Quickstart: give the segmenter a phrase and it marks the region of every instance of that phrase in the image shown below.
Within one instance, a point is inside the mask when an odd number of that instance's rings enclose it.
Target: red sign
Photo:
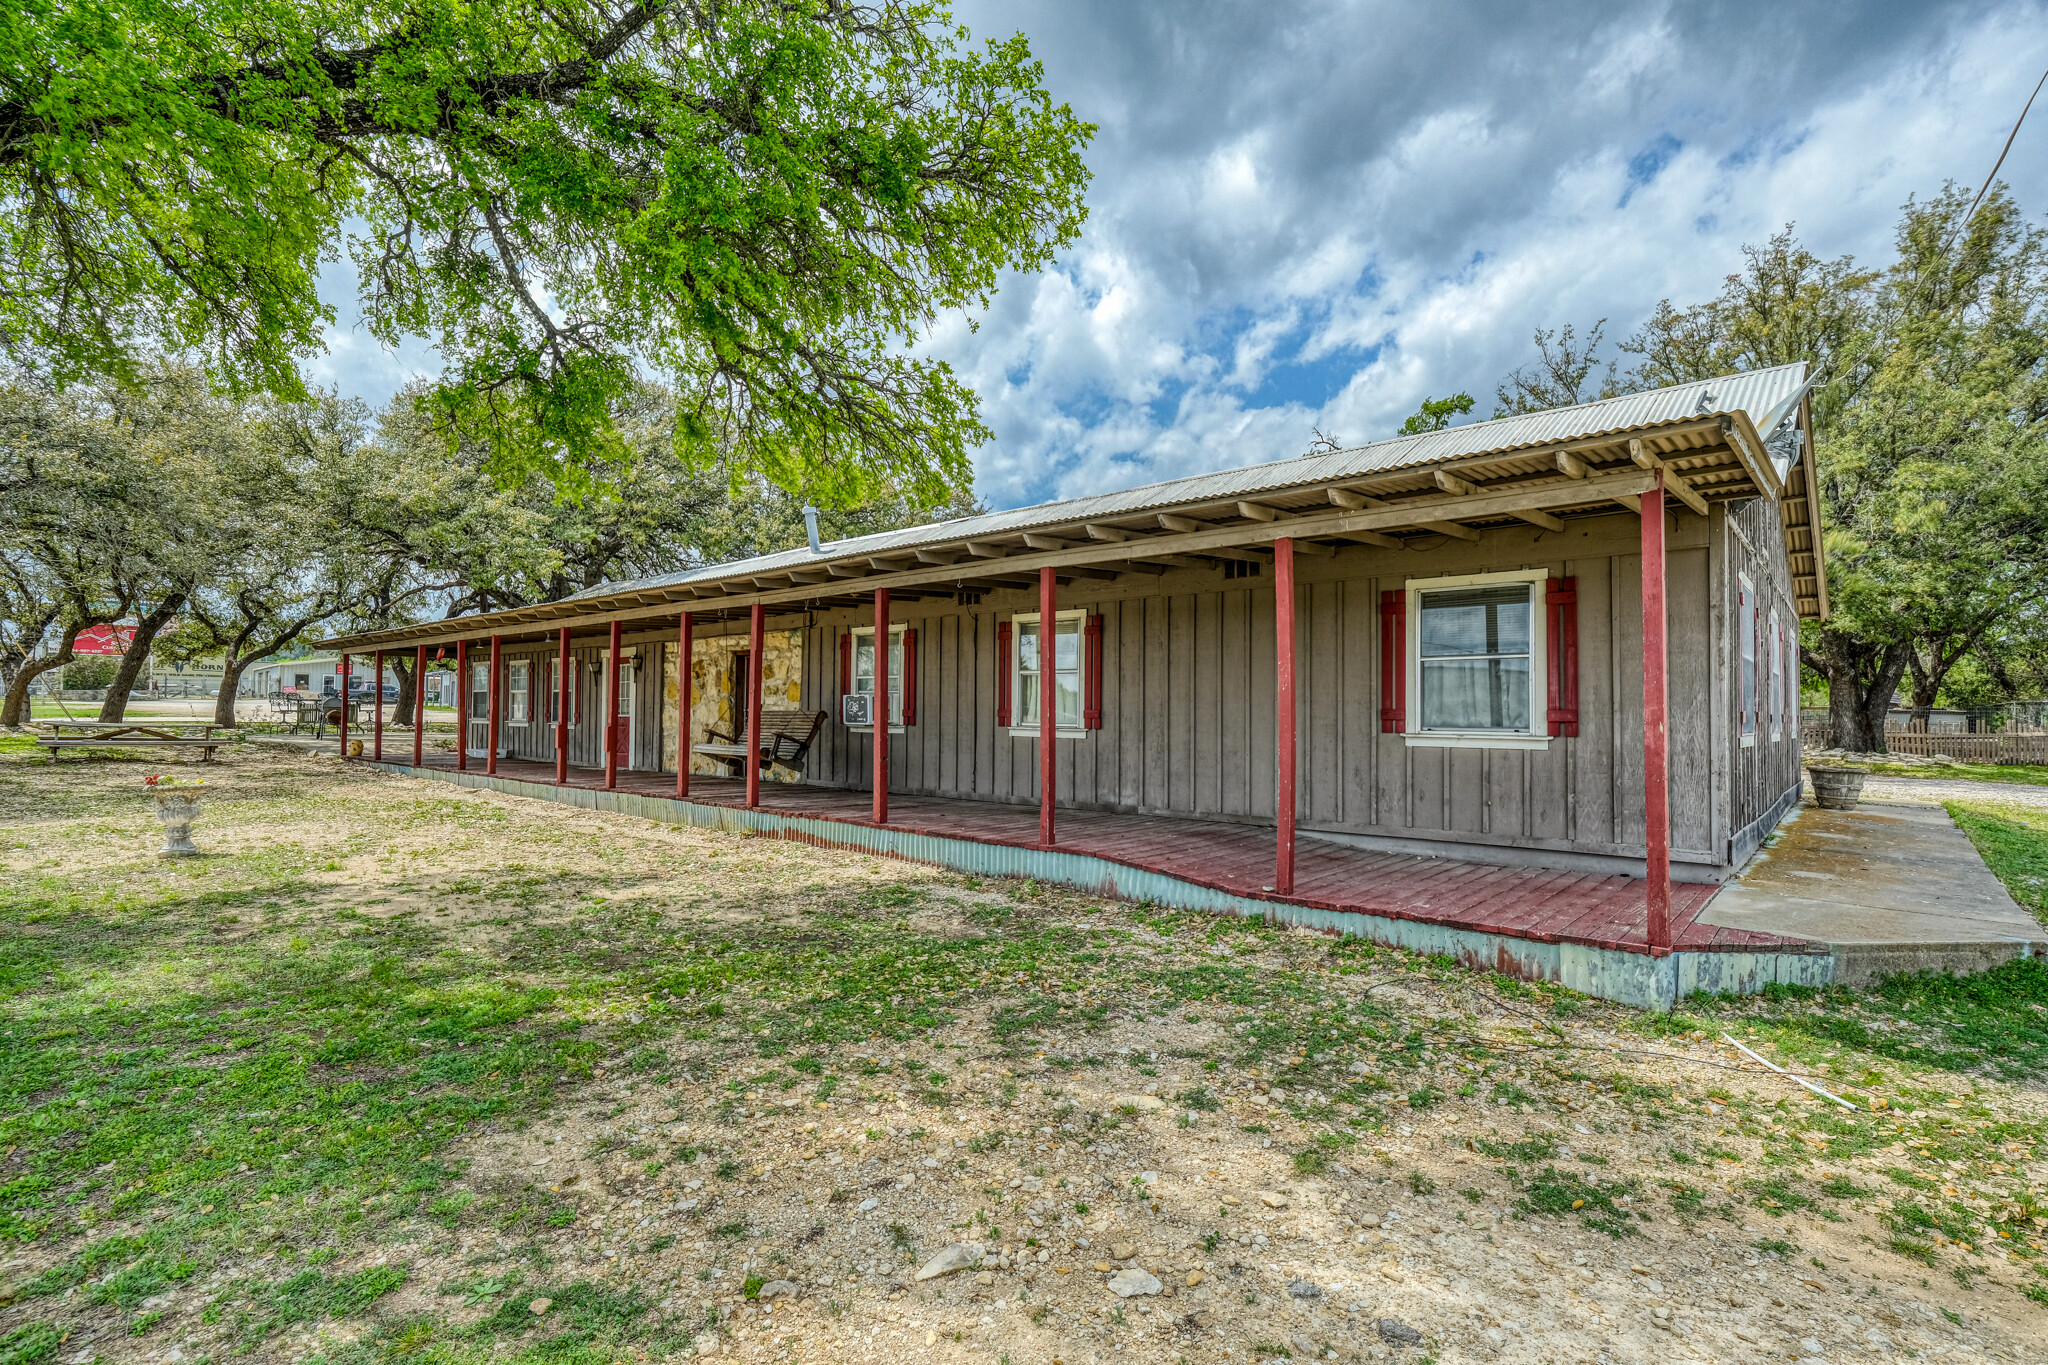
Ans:
[[[80,656],[96,655],[109,656],[123,656],[132,643],[136,630],[134,626],[97,625],[80,631],[73,646],[74,654]]]

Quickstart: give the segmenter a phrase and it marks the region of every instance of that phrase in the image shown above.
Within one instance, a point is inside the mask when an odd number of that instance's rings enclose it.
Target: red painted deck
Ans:
[[[1242,896],[1332,911],[1363,913],[1505,935],[1540,943],[1569,943],[1636,952],[1647,951],[1647,884],[1639,878],[1538,868],[1501,866],[1358,849],[1309,837],[1297,842],[1295,891],[1285,896],[1272,891],[1276,832],[1263,826],[1161,816],[1063,809],[1058,812],[1056,849],[1114,862]],[[1037,807],[892,793],[887,829],[1024,848],[1038,847]],[[1680,882],[1672,887],[1671,921],[1674,948],[1687,951],[1803,950],[1807,940],[1701,924],[1696,919],[1718,887]],[[869,792],[763,782],[758,810],[872,827]],[[744,809],[743,781],[691,775],[691,802]],[[617,789],[642,796],[674,797],[674,774],[622,771]],[[553,786],[553,764],[501,758],[497,777]],[[572,767],[570,786],[602,789],[602,771]],[[427,768],[453,770],[453,754],[428,755]],[[387,743],[388,763],[406,759]],[[472,758],[469,771],[481,774],[484,761]]]

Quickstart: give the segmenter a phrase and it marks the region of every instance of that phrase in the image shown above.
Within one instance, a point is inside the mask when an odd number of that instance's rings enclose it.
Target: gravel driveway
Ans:
[[[1862,796],[1867,800],[1940,803],[1949,800],[1988,800],[2048,809],[2048,787],[1981,781],[1872,775],[1865,779]]]

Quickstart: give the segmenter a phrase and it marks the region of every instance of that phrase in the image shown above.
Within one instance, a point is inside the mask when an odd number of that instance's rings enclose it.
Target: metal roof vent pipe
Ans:
[[[809,548],[813,554],[819,553],[821,548],[818,521],[818,509],[813,505],[806,505],[803,510]]]

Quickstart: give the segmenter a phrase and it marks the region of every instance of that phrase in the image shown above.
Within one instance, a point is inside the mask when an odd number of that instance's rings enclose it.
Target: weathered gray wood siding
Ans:
[[[551,763],[555,757],[543,691],[548,661],[557,657],[555,647],[521,646],[506,649],[500,685],[500,743],[514,757]],[[662,726],[675,723],[665,712],[662,660],[670,636],[663,634],[627,634],[622,643],[639,647],[639,667],[635,669],[634,694],[636,726],[632,740],[630,769],[652,771],[662,769]],[[603,643],[587,644],[579,639],[572,648],[573,680],[580,706],[571,709],[570,761],[575,767],[603,767],[603,713],[607,699],[600,668],[605,651]],[[506,690],[513,659],[530,663],[534,691],[529,724],[515,726],[501,719],[510,713]]]
[[[1732,856],[1745,859],[1765,831],[1755,826],[1780,810],[1801,784],[1801,750],[1797,725],[1797,673],[1771,654],[1777,641],[1766,640],[1772,608],[1796,639],[1798,624],[1790,562],[1778,509],[1768,498],[1758,498],[1716,509],[1723,543],[1725,568],[1716,577],[1722,628],[1724,674],[1717,682],[1717,708],[1724,720],[1717,742],[1726,776],[1729,840],[1736,841]],[[1742,573],[1753,581],[1757,597],[1756,626],[1759,634],[1756,683],[1761,710],[1769,712],[1771,668],[1786,672],[1782,685],[1791,690],[1790,722],[1773,735],[1769,714],[1758,724],[1753,744],[1743,743],[1739,722],[1742,688],[1738,592]]]
[[[1559,535],[1528,528],[1487,532],[1478,543],[1434,542],[1425,551],[1351,547],[1328,559],[1299,558],[1300,820],[1310,830],[1451,846],[1467,843],[1641,857],[1643,846],[1638,520],[1621,514],[1574,521]],[[1103,728],[1059,741],[1060,804],[1256,821],[1274,819],[1274,608],[1271,577],[1224,581],[1217,570],[1176,570],[1156,579],[1130,575],[1108,584],[1078,581],[1060,588],[1061,609],[1083,607],[1103,615]],[[1379,732],[1379,593],[1413,579],[1537,566],[1578,579],[1580,734],[1538,750],[1421,748]],[[1037,607],[1033,592],[993,592],[971,607],[936,599],[896,602],[891,617],[919,631],[917,723],[891,739],[892,790],[1014,802],[1037,801],[1037,737],[996,730],[997,621]],[[1725,858],[1727,812],[1715,800],[1716,579],[1711,521],[1683,513],[1671,521],[1668,568],[1674,852],[1685,861],[1714,864]],[[866,788],[872,740],[837,724],[839,638],[867,613],[818,613],[805,632],[805,705],[832,712],[807,769],[811,782]]]

